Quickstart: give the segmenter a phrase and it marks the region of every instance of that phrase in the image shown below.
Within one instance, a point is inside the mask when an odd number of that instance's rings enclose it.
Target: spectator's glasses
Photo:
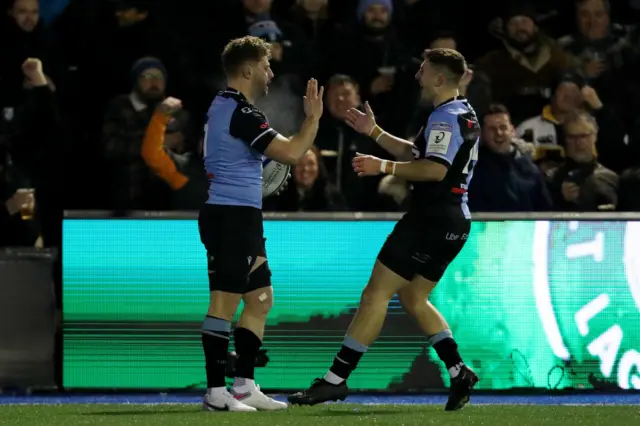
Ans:
[[[580,141],[585,140],[589,138],[595,134],[594,132],[589,132],[585,133],[576,133],[572,134],[568,133],[565,136],[567,140],[576,141]]]
[[[150,72],[145,72],[140,75],[140,78],[146,80],[162,80],[164,77],[162,73]]]

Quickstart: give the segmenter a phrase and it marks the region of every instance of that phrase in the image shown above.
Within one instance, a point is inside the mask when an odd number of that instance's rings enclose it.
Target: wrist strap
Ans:
[[[384,174],[386,173],[387,163],[388,165],[388,160],[382,160],[380,164],[380,172]]]
[[[377,125],[376,124],[370,133],[369,136],[375,140],[377,143],[379,139],[385,132]]]
[[[391,175],[395,175],[396,167],[396,162],[392,161],[384,160],[382,160],[380,164],[380,172],[384,174]]]

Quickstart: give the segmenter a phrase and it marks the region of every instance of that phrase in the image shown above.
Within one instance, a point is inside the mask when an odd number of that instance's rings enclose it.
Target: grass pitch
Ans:
[[[214,425],[251,426],[351,426],[355,424],[370,425],[429,425],[542,426],[600,425],[611,426],[640,425],[640,406],[570,406],[518,405],[470,405],[458,412],[444,412],[441,405],[374,405],[334,404],[311,407],[293,407],[281,412],[233,413],[213,413],[201,411],[198,405],[85,404],[81,405],[66,404],[62,405],[0,405],[0,426],[72,426],[85,425],[108,426],[193,426]]]

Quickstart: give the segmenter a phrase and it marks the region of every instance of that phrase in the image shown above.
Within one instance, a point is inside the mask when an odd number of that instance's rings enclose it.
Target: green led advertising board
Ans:
[[[481,375],[480,389],[542,388],[607,388],[640,389],[640,222],[500,221],[474,223],[468,242],[430,298],[448,320],[464,359]],[[63,255],[64,353],[64,385],[68,388],[175,388],[204,387],[203,359],[199,331],[208,303],[206,260],[195,220],[147,219],[65,219]],[[266,221],[264,227],[275,295],[264,343],[271,360],[267,368],[257,369],[257,381],[267,389],[294,389],[306,387],[313,378],[325,372],[339,347],[381,245],[395,223],[391,221]],[[413,320],[403,313],[394,299],[383,332],[350,379],[351,389],[411,391],[449,386],[446,372]]]

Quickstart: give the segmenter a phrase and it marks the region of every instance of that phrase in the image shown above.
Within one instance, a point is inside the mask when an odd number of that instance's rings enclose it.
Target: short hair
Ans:
[[[487,108],[483,115],[483,120],[488,116],[492,115],[505,114],[509,116],[510,116],[510,113],[508,109],[505,105],[497,103],[491,103]]]
[[[327,88],[328,89],[335,86],[339,86],[347,84],[351,84],[359,91],[359,85],[357,81],[352,77],[348,75],[344,74],[333,74],[328,80],[326,84]]]
[[[231,40],[225,47],[221,55],[223,70],[227,76],[237,74],[240,69],[245,63],[253,61],[257,62],[264,58],[270,58],[271,52],[270,44],[258,37],[250,36],[243,37]]]
[[[611,5],[609,0],[601,0],[605,9],[607,13],[611,13]],[[576,0],[575,3],[576,9],[578,9],[584,5],[586,3],[592,0]]]
[[[467,64],[463,55],[456,50],[444,48],[426,49],[423,56],[432,65],[442,70],[448,75],[448,79],[457,85],[467,70]]]
[[[596,120],[593,115],[588,112],[584,110],[576,110],[569,113],[565,118],[563,122],[563,127],[566,131],[567,125],[574,124],[578,122],[583,121],[593,126],[594,129],[597,133],[599,128]]]

